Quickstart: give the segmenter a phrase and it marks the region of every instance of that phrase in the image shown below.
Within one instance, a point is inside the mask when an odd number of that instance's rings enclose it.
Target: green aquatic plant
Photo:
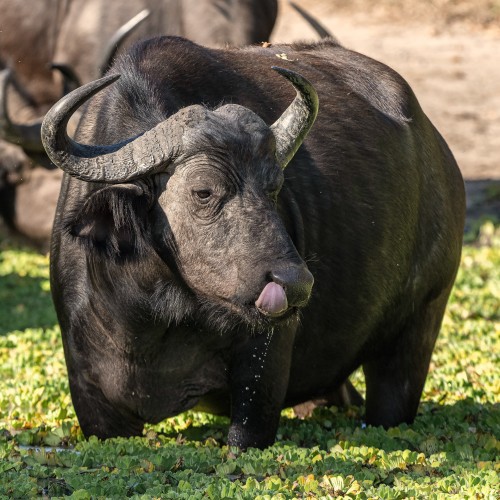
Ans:
[[[102,442],[94,438],[86,440],[80,432],[70,398],[60,334],[50,298],[47,257],[13,246],[3,247],[0,257],[0,498],[67,497],[78,499],[103,498],[207,498],[211,499],[362,498],[400,499],[405,498],[472,498],[499,499],[500,495],[500,245],[492,227],[483,227],[473,245],[464,247],[462,263],[437,343],[417,418],[411,426],[404,424],[388,430],[363,426],[363,408],[318,408],[309,419],[299,420],[287,409],[283,413],[276,443],[266,450],[251,449],[241,454],[225,445],[227,419],[190,411],[146,429],[143,438],[117,438]],[[362,393],[363,378],[360,370],[351,379]]]

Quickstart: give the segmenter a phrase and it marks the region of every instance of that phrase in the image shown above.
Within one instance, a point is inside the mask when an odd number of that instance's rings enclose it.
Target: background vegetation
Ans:
[[[25,498],[30,496],[85,498],[284,498],[500,498],[500,369],[500,233],[490,221],[481,227],[479,234],[469,236],[463,254],[462,264],[433,358],[418,416],[413,426],[402,425],[388,430],[363,426],[363,409],[340,410],[334,407],[317,410],[311,418],[301,421],[293,417],[289,410],[284,411],[276,444],[265,451],[251,450],[239,455],[225,445],[227,420],[200,413],[187,413],[147,429],[143,438],[107,440],[83,439],[70,400],[59,330],[50,297],[47,258],[4,239],[0,251],[0,498]],[[363,391],[363,377],[358,373],[353,377],[357,387]]]

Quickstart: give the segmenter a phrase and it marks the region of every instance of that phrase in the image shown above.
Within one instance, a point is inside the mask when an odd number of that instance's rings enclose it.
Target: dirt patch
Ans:
[[[500,32],[500,0],[379,0],[375,2],[368,0],[304,0],[299,3],[309,9],[320,5],[331,13],[361,13],[368,14],[372,19],[382,22],[400,23],[409,21],[430,24],[437,30],[455,31],[472,30],[478,30],[482,31],[489,30]]]
[[[374,2],[367,0],[296,0],[306,9],[345,46],[383,62],[399,72],[411,85],[424,110],[449,144],[456,158],[466,182],[468,202],[468,227],[479,217],[486,214],[496,221],[500,220],[500,0],[381,0]],[[280,16],[272,40],[287,42],[299,40],[317,39],[317,35],[286,2],[282,0],[280,4]]]

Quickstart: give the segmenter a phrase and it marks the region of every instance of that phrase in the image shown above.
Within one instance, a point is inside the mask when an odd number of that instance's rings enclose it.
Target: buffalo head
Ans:
[[[243,106],[230,104],[211,110],[199,105],[184,108],[141,135],[116,144],[94,146],[81,144],[68,137],[66,129],[69,118],[90,97],[120,77],[111,75],[81,87],[64,98],[46,115],[42,128],[42,140],[52,162],[75,178],[88,182],[108,184],[92,192],[74,220],[71,229],[74,235],[105,244],[114,233],[117,249],[138,238],[126,232],[137,231],[143,234],[168,267],[176,270],[183,281],[202,303],[207,302],[250,322],[286,317],[308,301],[314,280],[297,251],[277,211],[278,196],[284,180],[283,171],[303,141],[315,119],[318,107],[317,94],[309,83],[298,74],[279,68],[274,68],[296,87],[298,95],[275,123],[269,126],[256,114]],[[122,222],[124,218],[135,219],[134,227]],[[129,200],[118,203],[111,199]]]

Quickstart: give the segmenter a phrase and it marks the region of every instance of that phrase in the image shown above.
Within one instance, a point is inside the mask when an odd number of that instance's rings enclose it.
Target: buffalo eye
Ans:
[[[208,202],[208,201],[212,195],[212,191],[208,189],[203,189],[201,190],[194,190],[193,193],[194,195],[199,201],[204,202]]]

